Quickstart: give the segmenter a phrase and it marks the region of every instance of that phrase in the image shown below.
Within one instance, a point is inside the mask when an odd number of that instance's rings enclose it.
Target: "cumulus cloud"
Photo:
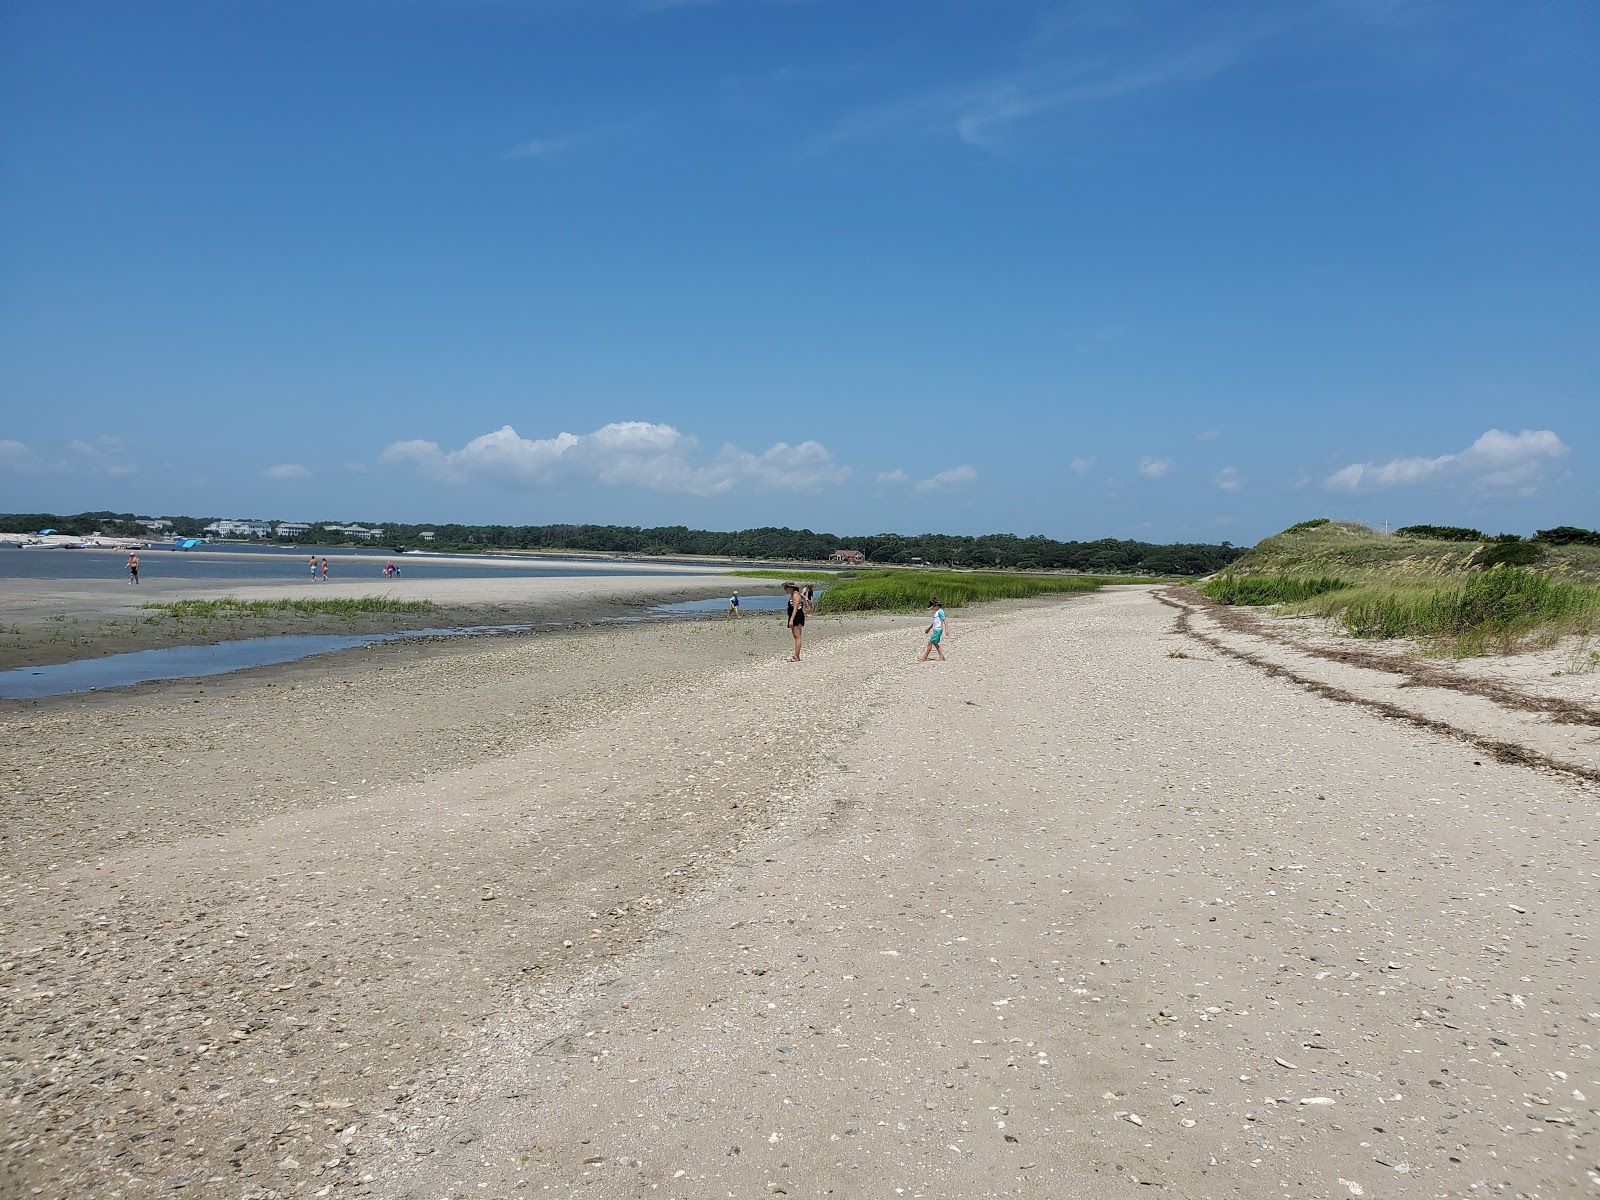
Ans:
[[[446,451],[430,440],[392,442],[380,455],[379,462],[390,465],[409,463],[432,478],[447,482],[487,481],[503,486],[523,488],[585,482],[705,496],[722,494],[743,483],[780,490],[806,491],[844,482],[851,470],[836,463],[819,442],[777,443],[758,455],[727,444],[711,461],[705,461],[697,441],[668,424],[631,421],[611,423],[589,434],[562,433],[543,439],[524,438],[508,425],[472,440],[459,450]]]
[[[1463,451],[1430,457],[1416,456],[1392,459],[1382,463],[1354,463],[1335,472],[1323,482],[1326,489],[1353,493],[1374,491],[1397,486],[1435,482],[1461,484],[1480,491],[1533,495],[1551,462],[1569,453],[1569,449],[1554,432],[1547,430],[1523,430],[1515,434],[1492,428]]]
[[[961,464],[917,482],[912,490],[924,493],[933,491],[952,490],[971,485],[979,478],[976,469],[967,464]]]
[[[1140,475],[1146,478],[1155,479],[1160,478],[1170,473],[1174,468],[1173,458],[1167,457],[1153,457],[1147,456],[1141,458],[1137,468]]]
[[[1092,457],[1077,457],[1072,459],[1069,465],[1072,472],[1080,477],[1086,475],[1095,465],[1096,459]]]
[[[910,476],[903,470],[897,469],[881,472],[876,477],[876,482],[881,485],[898,486],[904,485],[910,482]]]
[[[305,467],[298,464],[286,463],[274,465],[265,469],[262,473],[263,477],[269,480],[287,480],[305,478],[310,475],[310,471]]]
[[[1227,466],[1221,470],[1214,481],[1217,487],[1224,491],[1235,492],[1242,490],[1246,481],[1235,466]]]

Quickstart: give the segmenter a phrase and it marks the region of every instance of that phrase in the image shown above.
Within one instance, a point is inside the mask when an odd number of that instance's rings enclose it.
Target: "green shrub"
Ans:
[[[1571,526],[1562,526],[1536,531],[1533,539],[1551,545],[1566,545],[1575,544],[1600,546],[1600,532]]]
[[[1545,553],[1538,543],[1517,540],[1508,542],[1495,541],[1481,548],[1471,559],[1470,565],[1485,568],[1501,565],[1514,566],[1527,566],[1542,562]]]
[[[1321,517],[1300,522],[1290,526],[1281,532],[1285,534],[1291,534],[1306,531],[1324,526],[1330,523],[1331,518]]]
[[[1394,531],[1396,536],[1430,540],[1455,541],[1485,541],[1485,535],[1479,530],[1463,527],[1428,525],[1424,524],[1402,527]]]

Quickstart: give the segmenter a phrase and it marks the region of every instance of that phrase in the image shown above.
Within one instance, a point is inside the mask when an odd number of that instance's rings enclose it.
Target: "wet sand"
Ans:
[[[945,663],[919,663],[921,617],[816,619],[799,665],[776,617],[601,629],[469,645],[390,645],[245,675],[4,707],[5,1082],[10,1133],[0,1157],[6,1195],[378,1196],[1107,1196],[1149,1189],[1187,1197],[1591,1195],[1600,1179],[1600,951],[1596,939],[1597,788],[1572,774],[1493,759],[1469,737],[1340,701],[1174,627],[1175,612],[1142,587],[952,613]],[[1376,673],[1347,683],[1422,704],[1438,699]]]

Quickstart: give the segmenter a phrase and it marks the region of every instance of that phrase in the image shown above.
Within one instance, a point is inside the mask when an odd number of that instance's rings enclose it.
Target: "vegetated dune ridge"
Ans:
[[[20,751],[7,781],[8,1190],[17,1194],[354,1195],[869,1195],[1100,1197],[1143,1182],[1184,1196],[1591,1194],[1598,1135],[1595,787],[1570,774],[1499,762],[1468,740],[1322,697],[1183,633],[1145,587],[979,608],[952,619],[947,664],[913,664],[922,622],[886,616],[816,621],[803,664],[784,664],[785,632],[775,619],[613,630],[470,647],[393,647],[230,679],[8,709],[6,737]]]

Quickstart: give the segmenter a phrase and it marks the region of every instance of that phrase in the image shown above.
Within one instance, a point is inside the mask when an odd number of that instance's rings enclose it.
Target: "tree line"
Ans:
[[[652,527],[572,524],[534,525],[399,524],[385,521],[361,521],[362,525],[383,527],[381,545],[399,549],[426,549],[483,552],[514,550],[572,550],[646,556],[697,555],[731,558],[825,561],[838,550],[860,550],[866,563],[1025,570],[1065,570],[1102,574],[1203,575],[1222,568],[1244,552],[1228,543],[1162,544],[1107,538],[1090,541],[1060,541],[1037,535],[1025,537],[1001,533],[972,536],[927,533],[915,535],[886,533],[849,537],[783,527],[766,527],[729,532],[690,529],[682,525]],[[132,513],[92,512],[67,516],[52,514],[0,514],[0,531],[24,533],[50,527],[78,537],[98,533],[113,537],[201,536],[215,517],[165,517],[171,527],[154,534]],[[346,536],[315,526],[293,540],[298,545],[346,545]]]

